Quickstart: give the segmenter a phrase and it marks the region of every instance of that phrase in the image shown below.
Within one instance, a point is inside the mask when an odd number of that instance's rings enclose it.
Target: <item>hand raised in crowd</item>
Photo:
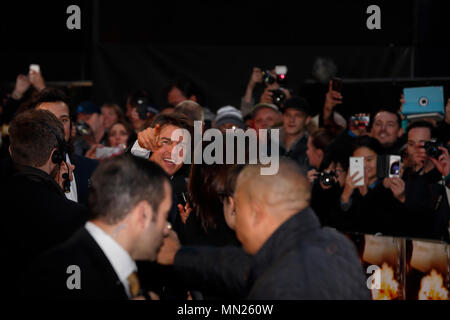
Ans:
[[[313,182],[317,177],[317,176],[318,173],[316,169],[312,169],[307,172],[307,178],[310,184],[314,183]]]
[[[249,88],[254,89],[257,83],[262,83],[262,71],[260,68],[254,67],[248,85]]]
[[[392,192],[395,198],[399,201],[403,203],[405,202],[405,183],[401,178],[395,177],[391,177],[393,178],[386,178],[383,180],[383,184],[385,188],[389,188]]]
[[[324,119],[328,119],[334,107],[339,104],[342,104],[342,101],[343,97],[340,92],[334,91],[332,88],[332,81],[331,79],[329,83],[329,87],[328,91],[326,95],[324,107]]]
[[[403,121],[405,118],[405,117],[402,112],[404,104],[405,104],[406,100],[405,101],[404,96],[402,93],[400,96],[400,104],[399,113]]]
[[[167,237],[165,237],[163,244],[160,249],[157,255],[156,262],[162,265],[173,265],[176,253],[180,248],[181,246],[177,235],[173,230],[169,230],[169,233]]]
[[[450,174],[450,156],[448,151],[447,148],[443,147],[438,147],[440,148],[438,149],[442,151],[442,154],[438,157],[437,161],[435,158],[430,157],[431,161],[433,162],[437,169],[442,175],[444,177],[445,177]]]
[[[65,180],[63,176],[64,174],[68,174],[69,181],[72,181],[73,179],[73,170],[75,169],[75,165],[72,165],[74,164],[69,165],[65,162],[62,162],[59,168],[59,171],[57,177],[56,175],[56,180],[59,185],[60,185],[63,190],[64,188],[64,182]]]
[[[26,76],[22,74],[19,74],[16,79],[16,82],[14,90],[12,94],[12,97],[16,100],[20,100],[23,96],[23,95],[29,88],[31,84],[29,78]]]
[[[153,128],[148,128],[138,133],[138,142],[139,146],[148,150],[153,151],[157,150],[161,145],[159,141],[159,138],[161,130],[159,123]]]
[[[41,73],[33,70],[31,70],[29,74],[29,79],[31,84],[39,91],[43,90],[46,86],[45,87],[45,83]]]
[[[271,90],[268,86],[264,91],[262,95],[261,96],[260,103],[268,103],[273,104],[273,92],[269,91]]]
[[[182,204],[178,204],[178,208],[181,219],[184,225],[186,222],[189,216],[192,211],[192,207],[191,209],[190,206],[188,202],[187,202],[184,208]]]
[[[363,188],[355,185],[364,177],[360,177],[356,178],[359,174],[358,170],[352,175],[348,174],[346,180],[345,186],[343,192],[341,196],[341,199],[343,203],[347,203],[349,202],[355,188]]]

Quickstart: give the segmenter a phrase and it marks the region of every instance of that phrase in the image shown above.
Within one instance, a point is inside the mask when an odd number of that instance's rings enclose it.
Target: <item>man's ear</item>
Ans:
[[[154,213],[153,212],[152,208],[148,203],[147,201],[143,200],[142,200],[136,206],[132,216],[133,224],[136,224],[138,227],[138,229],[146,229],[152,219]]]
[[[399,138],[403,135],[404,131],[405,130],[401,127],[399,130],[398,134],[398,138]]]
[[[233,197],[229,196],[228,198],[228,202],[231,209],[231,213],[234,217],[236,214],[235,202]]]
[[[12,157],[12,152],[11,145],[9,145],[8,150],[11,157]]]

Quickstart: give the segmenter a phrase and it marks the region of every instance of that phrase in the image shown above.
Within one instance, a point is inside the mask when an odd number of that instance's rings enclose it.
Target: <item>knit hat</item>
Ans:
[[[228,105],[228,106],[221,107],[221,108],[217,110],[217,114],[215,120],[215,125],[218,129],[221,125],[228,123],[234,124],[235,125],[240,128],[244,129],[245,125],[243,121],[243,117],[241,111],[232,106]]]
[[[268,103],[259,103],[254,106],[251,112],[253,119],[259,109],[264,108],[268,108],[272,109],[277,112],[280,112],[279,108],[274,104]]]

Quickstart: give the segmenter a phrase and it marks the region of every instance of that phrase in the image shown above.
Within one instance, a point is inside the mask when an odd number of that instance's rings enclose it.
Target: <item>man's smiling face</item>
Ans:
[[[171,138],[172,134],[175,130],[180,128],[173,125],[168,124],[163,126],[160,133],[159,137],[159,141],[160,147],[156,150],[153,151],[149,160],[150,160],[160,165],[163,170],[170,176],[172,176],[181,168],[183,163],[176,164],[177,160],[172,158],[172,152],[175,147],[179,142],[177,141],[172,141]]]

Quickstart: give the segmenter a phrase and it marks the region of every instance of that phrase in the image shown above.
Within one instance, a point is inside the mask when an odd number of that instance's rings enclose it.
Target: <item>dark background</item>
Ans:
[[[448,86],[450,77],[450,46],[448,40],[449,23],[447,17],[450,11],[448,1],[439,0],[383,1],[243,1],[101,1],[71,1],[20,3],[3,1],[0,5],[0,80],[2,93],[11,90],[18,73],[26,73],[30,63],[38,63],[48,85],[74,86],[73,81],[92,81],[93,85],[77,91],[75,101],[89,98],[96,102],[115,101],[124,106],[126,94],[137,88],[148,89],[157,104],[163,104],[162,91],[170,79],[179,76],[189,76],[199,85],[205,95],[205,105],[214,110],[225,104],[239,105],[253,66],[268,68],[281,64],[288,65],[289,87],[308,98],[316,109],[320,107],[326,88],[313,82],[311,74],[313,63],[317,56],[333,58],[338,67],[338,75],[344,79],[344,103],[341,112],[366,111],[382,105],[398,105],[399,95],[403,87],[434,84]],[[81,30],[68,30],[66,7],[75,3],[81,7]],[[381,7],[381,30],[366,29],[367,6],[375,4]]]

